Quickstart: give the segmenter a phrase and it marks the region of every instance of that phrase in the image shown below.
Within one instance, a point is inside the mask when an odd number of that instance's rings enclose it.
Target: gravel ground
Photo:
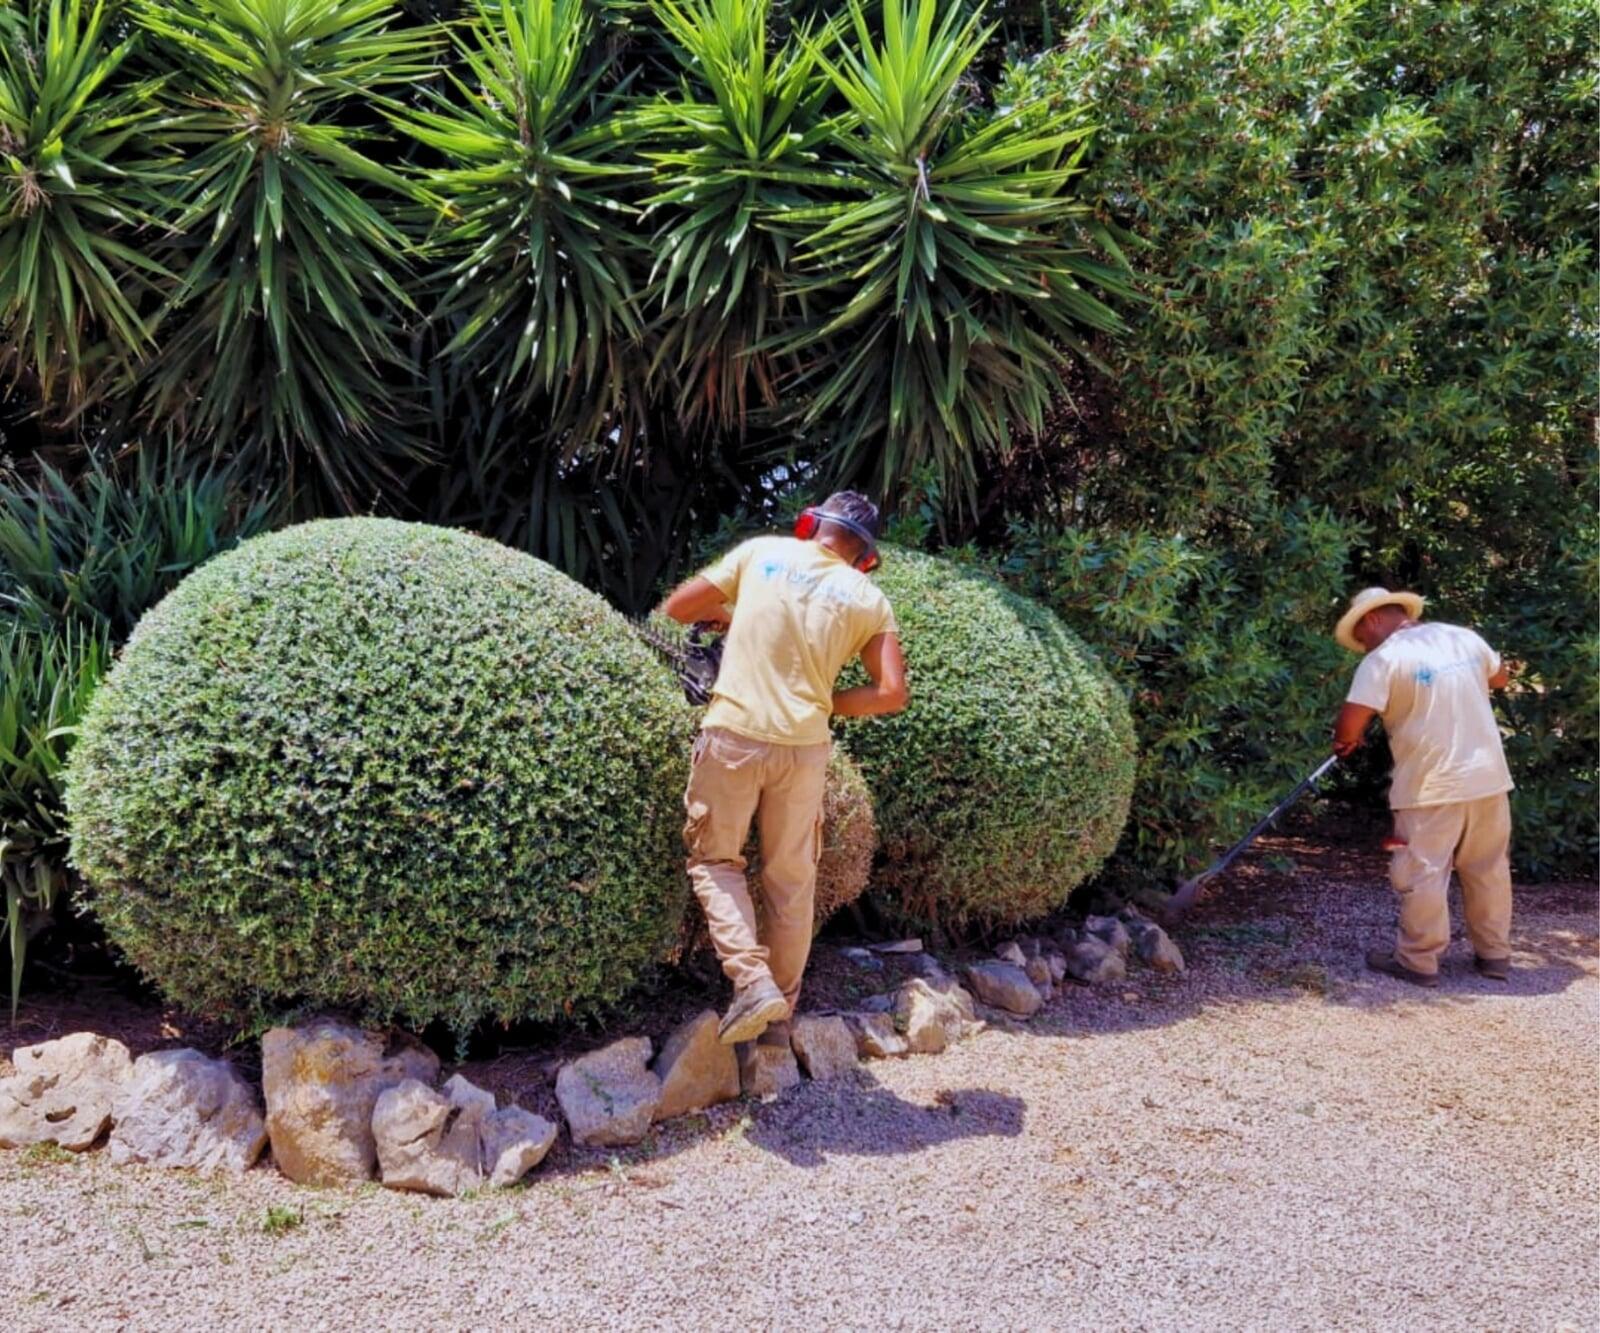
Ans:
[[[1519,892],[1514,980],[1498,988],[1469,972],[1470,949],[1455,942],[1445,987],[1427,994],[1359,970],[1360,947],[1385,940],[1393,908],[1375,855],[1336,855],[1289,840],[1234,878],[1180,936],[1192,971],[1169,984],[1141,972],[1107,994],[1072,989],[1026,1026],[1000,1023],[946,1055],[871,1064],[852,1082],[809,1086],[775,1105],[735,1104],[682,1122],[618,1159],[560,1148],[521,1190],[446,1202],[365,1188],[347,1192],[296,1189],[264,1166],[235,1181],[110,1166],[101,1154],[58,1162],[41,1153],[0,1153],[0,1317],[10,1329],[366,1328],[591,1327],[1294,1329],[1433,1327],[1595,1328],[1600,1325],[1595,888],[1553,885]],[[548,1085],[549,1050],[503,1054],[467,1072],[536,1095]]]

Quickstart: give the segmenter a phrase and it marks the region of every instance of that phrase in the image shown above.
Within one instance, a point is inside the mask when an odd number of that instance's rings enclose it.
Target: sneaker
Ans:
[[[782,993],[769,978],[762,978],[736,990],[733,999],[719,1025],[719,1039],[722,1044],[731,1045],[751,1041],[760,1036],[770,1024],[788,1018],[788,1005]]]
[[[1436,974],[1423,973],[1410,968],[1399,961],[1391,951],[1373,950],[1367,952],[1365,959],[1368,968],[1421,987],[1432,988],[1438,986],[1439,980]]]
[[[1511,966],[1509,958],[1495,959],[1488,959],[1475,955],[1473,964],[1476,971],[1485,978],[1503,982],[1508,981]]]

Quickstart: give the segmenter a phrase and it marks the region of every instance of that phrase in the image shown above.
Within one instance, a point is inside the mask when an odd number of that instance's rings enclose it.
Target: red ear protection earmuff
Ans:
[[[866,550],[854,561],[854,567],[863,573],[871,573],[881,562],[876,548],[874,535],[862,525],[844,516],[813,507],[802,510],[795,523],[794,535],[802,540],[809,540],[815,537],[824,519],[848,529],[866,543]]]

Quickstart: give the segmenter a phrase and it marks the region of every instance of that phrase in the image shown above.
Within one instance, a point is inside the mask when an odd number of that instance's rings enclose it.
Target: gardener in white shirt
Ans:
[[[1392,854],[1390,878],[1399,898],[1399,924],[1395,949],[1367,953],[1368,967],[1422,986],[1435,986],[1450,933],[1447,894],[1452,865],[1460,877],[1465,920],[1479,973],[1494,980],[1507,980],[1512,896],[1509,857],[1511,780],[1489,694],[1506,686],[1510,673],[1499,655],[1474,631],[1446,624],[1420,622],[1423,598],[1378,587],[1359,592],[1337,625],[1336,638],[1342,646],[1364,655],[1336,723],[1333,750],[1342,757],[1357,749],[1373,716],[1381,716],[1395,761],[1389,799],[1401,845]]]

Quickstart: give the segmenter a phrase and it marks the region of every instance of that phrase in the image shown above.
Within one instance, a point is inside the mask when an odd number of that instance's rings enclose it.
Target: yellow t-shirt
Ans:
[[[1388,802],[1395,809],[1423,807],[1469,801],[1509,791],[1513,786],[1490,700],[1489,678],[1501,669],[1501,657],[1476,633],[1456,626],[1430,622],[1398,630],[1361,660],[1346,700],[1380,712],[1395,762]]]
[[[701,574],[725,594],[733,609],[713,698],[702,725],[718,727],[755,739],[785,745],[817,744],[828,740],[834,684],[841,669],[878,634],[898,632],[887,598],[871,580],[818,542],[771,535],[745,541]]]

